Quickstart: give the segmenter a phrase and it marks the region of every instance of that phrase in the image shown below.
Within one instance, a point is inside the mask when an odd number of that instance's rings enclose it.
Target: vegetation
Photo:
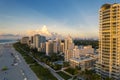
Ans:
[[[77,69],[71,68],[67,68],[69,69],[65,69],[65,71],[73,75],[77,74],[78,73]]]
[[[53,56],[47,56],[43,54],[40,56],[40,54],[34,53],[32,53],[33,56],[40,61],[45,63],[50,66],[54,69],[56,70],[60,70],[62,67],[62,65],[56,64],[54,64],[54,60],[55,61],[59,60],[60,57],[58,56],[57,58],[55,53]]]
[[[107,77],[107,78],[104,79],[106,80],[115,80],[112,78]]]
[[[41,66],[31,57],[26,52],[29,52],[31,50],[29,48],[27,45],[23,45],[19,43],[15,43],[13,46],[14,46],[14,47],[18,52],[21,53],[22,56],[22,55],[26,62],[29,64],[32,64],[32,65],[30,65],[30,68],[33,70],[40,80],[58,80],[50,72],[48,69]],[[23,49],[25,50],[24,52]],[[25,52],[25,51],[27,51]],[[48,75],[46,76],[46,75]]]
[[[56,64],[52,64],[51,67],[56,70],[60,70],[62,67],[62,65]]]
[[[48,69],[43,67],[36,63],[37,64],[33,65],[30,66],[33,71],[35,72],[39,79],[44,80],[57,80],[50,72]]]
[[[98,49],[99,45],[98,47],[98,40],[74,40],[75,45],[92,45],[92,47]]]
[[[32,64],[36,62],[36,61],[29,56],[24,56],[25,61],[29,64],[31,64],[32,62]]]
[[[80,76],[84,77],[85,80],[102,80],[102,79],[99,75],[94,72],[96,71],[90,70],[84,70],[86,71],[82,71],[80,74]]]
[[[5,71],[9,69],[5,66],[0,70]]]
[[[86,69],[85,71],[81,72],[80,76],[83,76],[85,80],[102,80],[101,76],[97,74],[96,74],[94,70],[88,70]],[[104,79],[107,80],[113,80],[115,79],[109,78]]]
[[[59,72],[57,72],[60,76],[66,80],[71,79],[69,78],[73,78],[72,77],[68,75],[61,71]]]
[[[70,66],[69,62],[63,62],[63,66],[66,67]]]

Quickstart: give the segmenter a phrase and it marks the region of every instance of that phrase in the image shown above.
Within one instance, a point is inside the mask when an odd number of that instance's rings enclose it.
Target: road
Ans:
[[[12,44],[0,44],[0,80],[39,80],[37,77],[27,64],[22,57],[21,54],[20,54],[16,51],[15,50],[12,46]],[[2,71],[2,69],[3,67],[7,67],[9,69],[5,71]]]

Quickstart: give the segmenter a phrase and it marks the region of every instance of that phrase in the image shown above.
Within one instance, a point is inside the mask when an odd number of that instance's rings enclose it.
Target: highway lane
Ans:
[[[34,73],[29,67],[24,60],[20,54],[16,51],[15,50],[12,46],[12,44],[6,45],[8,44],[0,44],[0,80],[38,80],[37,76],[34,74]],[[6,66],[8,69],[9,70],[3,71],[2,72],[2,68]]]

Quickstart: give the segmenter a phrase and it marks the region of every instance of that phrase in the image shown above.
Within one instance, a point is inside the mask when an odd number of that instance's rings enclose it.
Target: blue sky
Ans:
[[[99,17],[98,12],[99,14],[99,8],[105,3],[116,3],[114,2],[120,3],[120,0],[0,0],[0,34],[26,34],[27,29],[28,30],[32,30],[41,29],[43,25],[46,25],[49,31],[52,32],[56,32],[63,35],[71,34],[72,36],[83,37],[96,37],[98,36],[99,22]]]

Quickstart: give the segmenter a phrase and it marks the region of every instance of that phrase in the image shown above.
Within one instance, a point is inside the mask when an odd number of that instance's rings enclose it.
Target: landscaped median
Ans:
[[[71,79],[69,78],[73,78],[72,77],[61,71],[57,72],[57,73],[66,80]]]
[[[45,68],[37,63],[33,58],[28,55],[22,50],[21,50],[20,46],[21,48],[20,43],[16,43],[15,42],[14,47],[20,54],[21,52],[21,54],[27,63],[29,66],[30,64],[30,67],[35,73],[40,80],[56,80],[58,79],[54,77],[47,68]]]
[[[65,71],[72,75],[74,75],[78,73],[78,70],[73,68],[67,68],[69,69],[65,69]]]

